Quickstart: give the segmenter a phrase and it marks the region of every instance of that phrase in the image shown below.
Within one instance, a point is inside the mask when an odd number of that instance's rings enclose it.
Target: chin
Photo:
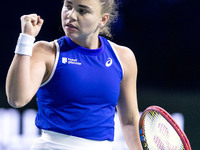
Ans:
[[[75,39],[79,37],[79,35],[77,33],[65,32],[65,35],[70,38],[73,39]]]
[[[76,34],[77,35],[73,34],[70,34],[66,33],[66,36],[76,43],[75,41],[79,41],[80,40],[80,36]],[[78,44],[78,43],[77,42],[77,44]]]

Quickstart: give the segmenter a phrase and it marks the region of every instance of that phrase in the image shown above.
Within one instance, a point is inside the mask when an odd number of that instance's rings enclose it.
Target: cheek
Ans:
[[[67,17],[69,14],[69,12],[65,9],[63,8],[61,12],[61,21],[64,22],[67,18]]]
[[[98,26],[99,22],[97,19],[93,18],[89,18],[87,19],[83,19],[80,24],[81,24],[82,29],[87,30],[96,30],[97,26]]]
[[[61,11],[61,21],[63,26],[64,18],[65,18],[64,15],[63,11]]]

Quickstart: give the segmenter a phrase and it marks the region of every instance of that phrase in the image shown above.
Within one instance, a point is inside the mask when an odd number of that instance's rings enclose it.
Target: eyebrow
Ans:
[[[91,8],[85,5],[77,5],[80,7],[86,9],[91,9]]]
[[[91,8],[85,5],[83,5],[79,4],[78,6],[85,9],[90,10],[91,10]],[[69,0],[65,0],[65,2],[72,5],[73,3]]]
[[[72,2],[68,0],[64,0],[65,3],[74,4]]]

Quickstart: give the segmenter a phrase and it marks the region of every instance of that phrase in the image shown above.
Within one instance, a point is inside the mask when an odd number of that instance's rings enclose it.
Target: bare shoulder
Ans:
[[[33,54],[31,60],[32,58],[33,62],[37,62],[39,61],[43,62],[48,65],[50,64],[51,65],[54,63],[56,55],[56,45],[54,41],[50,42],[44,41],[39,41],[35,43],[33,49]]]
[[[44,65],[45,67],[45,75],[43,79],[43,82],[47,80],[51,74],[56,58],[56,54],[57,50],[56,49],[56,45],[54,41],[53,42],[39,41],[34,44],[33,52],[33,56],[32,54],[31,60],[33,65],[40,66],[40,67]]]
[[[137,71],[137,65],[135,56],[132,50],[129,48],[128,47],[119,45],[113,42],[110,42],[112,46],[115,50],[122,64],[123,70],[124,68],[125,73],[129,71],[130,71],[130,69],[133,71]]]
[[[34,44],[33,52],[36,53],[43,53],[48,54],[55,53],[56,49],[56,46],[54,41],[50,42],[44,41],[39,41]]]

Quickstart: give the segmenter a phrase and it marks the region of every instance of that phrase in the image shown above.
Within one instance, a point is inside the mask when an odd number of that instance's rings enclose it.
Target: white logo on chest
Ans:
[[[62,58],[62,63],[65,64],[77,65],[81,65],[83,64],[76,59],[69,58],[63,57]]]
[[[111,58],[108,58],[108,59],[105,65],[107,66],[105,67],[110,67],[112,64],[113,63]]]
[[[62,63],[65,64],[67,63],[67,58],[66,57],[62,57]]]

